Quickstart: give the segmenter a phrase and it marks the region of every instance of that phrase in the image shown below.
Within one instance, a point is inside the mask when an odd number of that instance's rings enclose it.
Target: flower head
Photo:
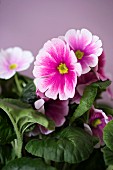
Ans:
[[[0,78],[4,79],[8,79],[12,77],[16,72],[19,72],[27,69],[30,65],[34,59],[34,57],[33,57],[31,52],[29,51],[22,51],[22,49],[18,47],[14,47],[16,48],[9,48],[4,51],[5,50],[1,50],[0,55],[0,62],[1,60],[0,67]]]
[[[37,90],[38,90],[43,93],[45,93],[45,96],[52,99],[56,100],[58,96],[60,100],[66,100],[73,97],[75,93],[75,89],[77,82],[77,76],[80,76],[82,71],[81,67],[79,63],[77,63],[77,60],[73,52],[74,51],[71,51],[68,45],[62,40],[58,38],[55,38],[50,41],[48,41],[40,51],[36,58],[35,64],[34,68],[33,73],[36,79],[34,80]]]
[[[112,116],[111,115],[107,116],[103,111],[99,109],[95,109],[93,106],[90,111],[89,124],[90,127],[94,136],[98,137],[100,140],[100,145],[103,145],[104,144],[103,139],[103,129],[110,120],[112,120]]]
[[[66,117],[69,111],[68,100],[63,101],[57,100],[53,101],[55,100],[50,100],[46,102],[42,99],[40,99],[36,101],[35,104],[35,108],[40,112],[44,114],[49,118],[54,121],[56,127],[59,127],[63,125],[65,121],[65,115]],[[53,131],[51,131],[47,129],[42,126],[38,125],[38,127],[34,129],[36,130],[39,126],[39,128],[41,132],[41,133],[46,134],[48,134],[52,132]]]
[[[72,30],[67,31],[64,38],[67,43],[69,44],[70,48],[74,51],[75,57],[76,57],[78,62],[81,64],[82,68],[82,74],[84,74],[90,71],[91,67],[95,67],[98,63],[98,56],[100,56],[102,52],[102,43],[98,36],[92,35],[92,33],[86,29],[78,30],[70,29]]]

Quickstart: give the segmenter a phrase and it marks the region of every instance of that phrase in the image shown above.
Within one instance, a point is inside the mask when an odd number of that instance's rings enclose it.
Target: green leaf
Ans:
[[[105,80],[107,81],[99,81],[95,83],[92,83],[92,86],[98,87],[100,90],[105,90],[111,83],[111,81],[109,80]]]
[[[112,151],[106,146],[102,149],[103,155],[104,153],[104,158],[106,165],[113,165],[113,151]]]
[[[57,169],[53,167],[45,164],[41,159],[32,159],[23,157],[23,158],[16,159],[8,163],[2,170],[55,170]]]
[[[95,87],[91,86],[87,86],[85,89],[85,90],[82,97],[80,101],[80,103],[77,108],[73,114],[73,115],[70,120],[70,123],[73,123],[75,119],[81,116],[87,111],[90,109],[93,104],[94,101],[97,93],[97,87],[93,86]]]
[[[105,170],[113,170],[113,165],[111,165]]]
[[[103,136],[104,141],[106,145],[109,149],[113,151],[113,120],[111,121],[105,126]]]
[[[73,114],[73,115],[70,120],[70,124],[74,122],[75,119],[81,116],[90,109],[93,104],[97,94],[98,90],[98,89],[103,90],[104,90],[109,86],[111,82],[108,80],[107,81],[101,82],[102,81],[94,83],[93,83],[85,88],[83,95],[80,101],[80,103],[77,108]]]
[[[19,159],[21,157],[22,153],[23,135],[26,129],[35,123],[37,123],[51,130],[55,129],[54,128],[54,125],[52,121],[46,118],[46,116],[36,111],[28,104],[26,104],[18,100],[14,99],[0,99],[0,108],[4,110],[7,114],[11,121],[15,131],[17,138],[17,140],[14,140],[14,147],[15,157],[16,155]]]
[[[47,118],[46,116],[40,113],[35,110],[28,104],[26,104],[18,100],[14,99],[0,99],[0,108],[1,108],[6,112],[9,117],[13,122],[20,130],[22,132],[24,132],[29,125],[36,123],[37,123],[47,128],[53,129],[54,128],[53,123],[53,122],[48,119]]]
[[[34,103],[35,100],[36,102],[36,97],[37,99],[36,94],[36,88],[33,82],[34,81],[30,82],[24,87],[22,94],[22,100],[27,103]]]
[[[79,128],[76,128],[68,127],[66,128],[56,135],[52,137],[50,136],[43,138],[45,139],[39,140],[31,140],[26,146],[26,150],[33,155],[40,157],[41,157],[47,160],[51,160],[57,162],[63,162],[74,163],[78,163],[88,158],[91,153],[93,150],[93,144],[92,137],[83,130]]]

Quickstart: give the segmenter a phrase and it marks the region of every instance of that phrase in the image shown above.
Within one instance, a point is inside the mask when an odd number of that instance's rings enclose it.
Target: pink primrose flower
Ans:
[[[98,63],[98,58],[102,53],[102,43],[98,36],[92,35],[92,33],[86,29],[77,30],[73,29],[67,31],[65,35],[65,40],[69,45],[71,49],[72,50],[73,50],[78,62],[81,64],[82,68],[82,74],[88,73],[90,71],[91,67],[95,67]]]
[[[63,101],[57,100],[50,100],[46,102],[42,99],[40,99],[36,101],[35,104],[35,108],[40,112],[44,114],[49,118],[54,121],[56,127],[59,127],[63,125],[65,121],[65,116],[67,116],[69,111],[68,100]],[[35,129],[34,134],[38,127],[39,128],[42,134],[48,134],[52,132],[53,131],[49,130],[42,126],[38,125],[37,124],[37,128],[35,127]]]
[[[91,129],[94,136],[98,137],[100,141],[99,142],[100,145],[104,145],[103,138],[103,130],[106,125],[109,121],[113,119],[111,115],[109,115],[107,116],[103,111],[99,109],[95,109],[93,106],[90,111],[89,120],[89,125]]]
[[[45,94],[46,97],[56,100],[58,98],[61,100],[66,100],[73,97],[75,93],[75,89],[77,82],[77,76],[80,76],[82,72],[81,66],[78,62],[77,64],[77,59],[74,54],[74,53],[64,41],[58,38],[55,38],[50,41],[47,41],[44,46],[40,51],[36,58],[36,60],[34,64],[35,65],[34,67],[33,74],[35,78],[34,82],[36,86],[36,89]]]
[[[9,48],[4,51],[5,50],[1,50],[0,55],[0,78],[3,79],[8,79],[12,77],[16,72],[18,72],[28,69],[28,68],[34,59],[34,58],[31,52],[29,51],[22,51],[22,49],[18,47],[13,47],[15,48]]]

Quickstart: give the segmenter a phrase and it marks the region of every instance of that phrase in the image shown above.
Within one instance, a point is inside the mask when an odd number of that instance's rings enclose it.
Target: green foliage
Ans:
[[[55,170],[57,169],[53,167],[48,165],[45,163],[40,159],[32,159],[23,157],[23,158],[16,159],[8,163],[2,170]]]
[[[104,131],[103,138],[106,145],[112,152],[113,150],[113,120],[111,121],[105,126]]]
[[[46,118],[46,116],[36,111],[28,104],[27,104],[15,99],[0,99],[0,108],[2,109],[6,112],[13,124],[13,126],[18,126],[19,131],[23,133],[26,129],[27,128],[32,125],[32,124],[37,123],[45,127],[50,129],[54,129],[54,126],[52,121]]]
[[[85,88],[83,95],[80,101],[80,103],[77,108],[73,114],[73,115],[70,120],[70,123],[73,123],[75,119],[81,116],[87,111],[90,109],[93,104],[97,94],[98,90],[99,88],[99,90],[103,90],[107,88],[110,84],[111,82],[108,80],[104,82],[99,82],[93,83]]]
[[[103,138],[106,145],[102,150],[104,154],[104,158],[106,165],[113,165],[113,120],[111,121],[105,126],[104,131]]]
[[[32,108],[29,104],[26,104],[18,100],[14,99],[0,99],[0,108],[4,110],[10,119],[13,126],[16,134],[17,140],[14,140],[13,145],[14,145],[15,155],[16,156],[19,158],[21,157],[22,153],[23,138],[23,134],[27,128],[35,123],[37,123],[49,129],[54,129],[54,125],[52,121],[46,118],[44,114],[39,113]]]
[[[113,165],[113,151],[112,151],[106,146],[102,149],[103,155],[104,153],[104,158],[106,165]]]
[[[40,157],[42,157],[47,160],[50,160],[58,162],[59,162],[78,163],[88,158],[91,153],[92,153],[93,149],[93,144],[92,137],[82,130],[83,129],[77,128],[68,127],[64,129],[56,135],[52,137],[49,137],[49,136],[41,140],[37,140],[35,139],[30,141],[26,146],[26,150],[33,155]]]

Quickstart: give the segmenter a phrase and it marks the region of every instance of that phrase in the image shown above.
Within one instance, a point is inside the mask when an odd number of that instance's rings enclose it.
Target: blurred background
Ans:
[[[64,35],[68,29],[74,28],[77,29],[86,28],[94,34],[99,36],[103,43],[103,47],[106,55],[106,71],[113,75],[113,42],[112,44],[113,38],[113,0],[0,0],[0,48],[7,49],[5,48],[11,47],[18,46],[25,50],[30,50],[35,57],[37,55],[39,50],[43,45],[46,41],[52,38],[57,37],[60,35]],[[22,73],[33,77],[32,73],[33,63],[29,70]],[[109,104],[110,102],[105,95],[104,98]],[[112,87],[113,89],[113,84]]]

